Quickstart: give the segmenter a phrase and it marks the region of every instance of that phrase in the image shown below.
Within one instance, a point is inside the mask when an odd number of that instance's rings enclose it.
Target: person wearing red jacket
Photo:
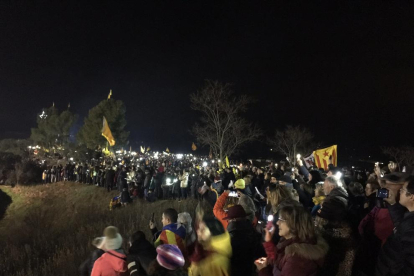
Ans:
[[[311,215],[301,206],[294,206],[288,205],[280,209],[279,216],[277,223],[279,227],[279,235],[282,237],[276,246],[272,241],[272,237],[276,228],[271,222],[266,229],[266,233],[264,247],[268,258],[261,258],[255,261],[255,265],[259,271],[259,276],[289,276],[293,275],[298,276],[316,276],[323,263],[324,259],[328,251],[329,247],[325,240],[321,237],[316,235]]]

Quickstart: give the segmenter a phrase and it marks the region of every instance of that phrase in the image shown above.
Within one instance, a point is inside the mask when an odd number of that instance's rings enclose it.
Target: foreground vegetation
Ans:
[[[172,207],[180,211],[189,211],[192,216],[197,202],[189,200],[180,202],[174,201],[159,201],[151,203],[138,199],[129,206],[109,211],[109,202],[111,197],[118,195],[115,191],[108,193],[105,189],[83,184],[66,182],[52,184],[22,187],[18,186],[13,188],[2,186],[0,188],[11,197],[13,201],[9,206],[4,217],[0,222],[0,274],[11,276],[58,275],[78,275],[78,267],[90,254],[93,249],[91,243],[94,238],[102,235],[103,229],[109,225],[117,226],[124,238],[124,244],[125,250],[127,237],[137,230],[143,230],[150,240],[151,236],[148,226],[149,219],[154,211],[158,227],[162,226],[160,222],[162,212],[165,208]]]

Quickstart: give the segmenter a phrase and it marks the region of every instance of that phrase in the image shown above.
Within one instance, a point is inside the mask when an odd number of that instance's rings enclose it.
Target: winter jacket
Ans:
[[[384,208],[374,207],[370,213],[360,222],[358,229],[361,236],[374,235],[380,240],[382,245],[384,245],[389,236],[392,234],[394,228],[394,224],[392,220],[388,209]]]
[[[132,245],[127,256],[127,262],[129,274],[131,276],[137,276],[148,275],[148,269],[152,261],[156,258],[157,254],[155,249],[153,245],[144,238],[135,241]]]
[[[346,190],[344,188],[340,187],[336,187],[326,196],[325,201],[325,202],[331,200],[332,198],[336,198],[340,200],[344,205],[347,209],[348,205],[348,194]]]
[[[230,234],[232,250],[233,254],[231,258],[231,275],[252,275],[255,269],[254,261],[260,257],[264,256],[264,249],[261,243],[261,236],[254,228],[249,220],[242,220],[240,221],[233,221],[228,224],[227,230]]]
[[[127,268],[126,257],[122,250],[111,250],[103,254],[100,258],[96,260],[92,270],[91,276],[128,276]]]
[[[179,178],[180,182],[181,180],[180,184],[180,188],[187,188],[188,184],[188,180],[189,176],[188,172],[186,172],[181,176]]]
[[[155,240],[154,242],[154,246],[156,247],[162,244],[172,244],[177,245],[180,249],[184,257],[187,259],[186,246],[185,247],[186,230],[184,226],[176,223],[172,223],[163,227],[163,229],[154,236]]]
[[[220,235],[213,236],[207,245],[204,245],[204,250],[208,252],[206,257],[198,261],[193,261],[190,266],[188,276],[230,276],[230,258],[232,254],[232,249],[230,241],[230,236],[228,232],[226,232]]]
[[[97,250],[94,250],[90,258],[89,258],[83,263],[81,265],[79,269],[80,273],[81,276],[90,276],[94,265],[95,261],[103,255],[106,252],[100,249],[95,249]]]
[[[228,222],[228,221],[223,219],[227,216],[227,214],[224,209],[224,207],[226,203],[227,197],[228,199],[229,194],[228,192],[224,192],[218,199],[215,204],[213,210],[213,212],[215,216],[222,224],[225,230],[226,228],[227,230]]]
[[[303,242],[293,239],[285,240],[287,239],[282,238],[276,247],[273,242],[265,242],[264,245],[268,259],[273,264],[273,268],[269,266],[259,271],[259,276],[266,276],[270,275],[279,276],[312,276],[317,275],[317,273],[323,264],[324,259],[327,254],[329,247],[325,240],[320,236],[314,241]]]
[[[356,252],[356,242],[352,233],[351,229],[348,225],[344,224],[339,227],[332,227],[328,226],[322,229],[322,236],[327,242],[329,246],[329,250],[324,263],[322,270],[318,275],[323,276],[351,276]]]
[[[389,276],[393,275],[408,276],[414,275],[414,212],[404,212],[407,210],[398,203],[388,207],[388,208],[396,226],[392,235],[390,236],[380,252],[376,269],[376,275],[380,276],[384,275]]]
[[[114,182],[115,175],[115,171],[112,169],[111,169],[107,171],[106,176],[106,185],[110,187],[112,187]]]

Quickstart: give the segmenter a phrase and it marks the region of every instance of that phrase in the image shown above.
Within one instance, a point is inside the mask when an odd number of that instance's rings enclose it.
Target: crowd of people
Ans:
[[[170,208],[164,211],[161,219],[162,227],[159,231],[153,218],[148,224],[154,236],[148,237],[139,229],[128,240],[128,246],[123,246],[123,239],[115,226],[109,226],[104,231],[104,236],[93,240],[97,251],[80,267],[84,275],[201,275],[283,275],[414,275],[414,178],[410,172],[399,172],[394,162],[383,168],[376,164],[373,172],[367,173],[358,172],[351,169],[334,167],[330,164],[328,170],[304,166],[302,160],[298,159],[294,167],[288,162],[259,167],[250,162],[224,168],[221,164],[187,159],[175,160],[159,159],[150,161],[142,160],[136,164],[114,167],[110,166],[97,168],[96,176],[88,173],[86,179],[75,172],[76,180],[104,187],[109,190],[117,188],[120,193],[121,204],[125,205],[140,198],[150,201],[165,199],[184,200],[189,197],[199,201],[193,218],[190,214],[193,210],[181,214]]]

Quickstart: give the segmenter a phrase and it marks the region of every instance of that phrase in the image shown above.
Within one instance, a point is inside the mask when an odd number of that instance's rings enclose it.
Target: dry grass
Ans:
[[[0,274],[9,276],[60,275],[78,275],[78,267],[90,254],[93,249],[91,242],[95,237],[102,235],[103,229],[109,225],[117,226],[124,238],[124,244],[130,234],[137,230],[145,231],[148,239],[152,239],[148,225],[149,219],[154,211],[159,228],[162,211],[166,208],[171,207],[176,208],[178,212],[187,211],[193,215],[197,201],[188,200],[180,203],[176,201],[159,201],[151,203],[142,200],[138,200],[126,207],[109,211],[109,199],[117,194],[116,192],[108,193],[105,189],[83,184],[66,182],[53,184],[25,187],[2,187],[1,189],[12,197],[13,202],[9,207],[4,218],[0,223]]]

